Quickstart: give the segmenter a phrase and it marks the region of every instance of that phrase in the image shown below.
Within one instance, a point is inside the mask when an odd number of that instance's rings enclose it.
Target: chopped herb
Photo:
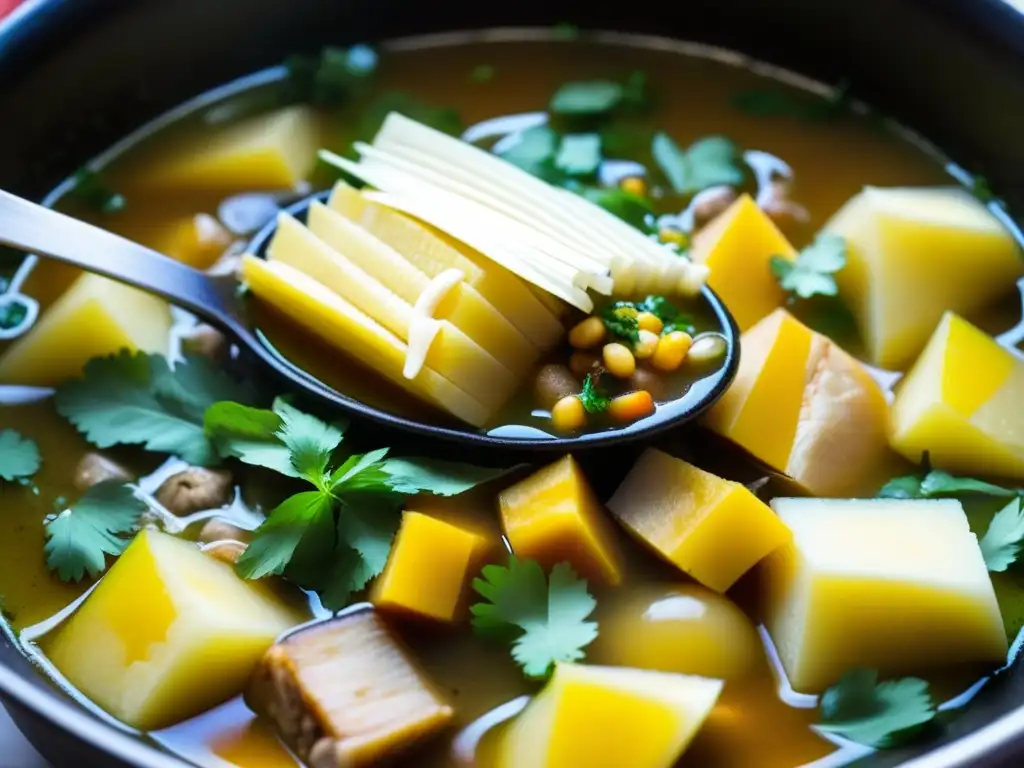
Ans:
[[[638,110],[643,108],[649,106],[651,99],[647,72],[642,70],[636,70],[629,75],[624,85],[622,97],[622,104]]]
[[[545,125],[539,125],[524,130],[518,136],[518,140],[500,154],[503,159],[534,175],[544,178],[549,175],[558,143],[558,136],[555,131]]]
[[[833,119],[849,110],[851,82],[847,80],[840,82],[826,98],[816,98],[809,94],[792,93],[775,88],[757,89],[748,90],[737,94],[732,101],[736,108],[750,115],[758,117],[793,117],[808,121],[825,121]]]
[[[555,167],[571,176],[589,176],[596,172],[602,160],[601,149],[601,136],[595,133],[589,134],[572,134],[563,136],[555,160]]]
[[[571,82],[563,85],[554,93],[548,108],[554,113],[571,116],[598,115],[609,113],[619,105],[626,93],[623,85],[613,81],[596,80]]]
[[[639,326],[635,306],[629,302],[616,302],[604,308],[601,314],[601,318],[607,331],[614,337],[627,341],[632,345],[636,344],[639,340]]]
[[[349,48],[325,47],[318,57],[294,56],[286,60],[285,65],[288,72],[288,81],[294,97],[321,106],[330,107],[345,104],[361,92],[377,68],[378,56],[374,49],[365,45],[356,45]]]
[[[913,475],[896,478],[886,483],[878,493],[878,498],[907,499],[926,499],[952,496],[975,495],[1006,498],[1017,495],[1017,491],[972,478],[954,476],[942,470],[932,470],[923,475]]]
[[[987,205],[997,200],[996,196],[992,190],[987,179],[983,176],[976,174],[971,178],[970,191],[978,200]]]
[[[836,296],[839,290],[834,275],[844,268],[847,260],[845,239],[833,234],[824,233],[818,235],[812,244],[801,251],[795,261],[777,255],[771,257],[770,268],[783,289],[802,299],[808,299],[814,296]]]
[[[103,214],[113,214],[125,210],[127,202],[124,196],[114,191],[108,186],[99,173],[89,168],[81,168],[72,177],[73,185],[67,194],[71,198],[79,201],[96,211]]]
[[[985,561],[989,571],[1002,572],[1018,560],[1024,540],[1024,503],[1019,495],[994,515],[984,536],[979,543]]]
[[[598,387],[599,378],[593,374],[587,374],[579,398],[586,412],[590,414],[599,414],[607,411],[611,403],[611,399],[601,393]]]
[[[736,145],[730,140],[721,136],[710,136],[697,141],[684,151],[666,133],[660,132],[653,137],[651,148],[652,155],[676,194],[691,195],[711,187],[722,185],[736,186],[743,183],[745,175],[740,165],[740,156]]]
[[[453,136],[460,135],[465,127],[458,111],[454,109],[429,105],[412,95],[401,91],[390,91],[382,94],[369,103],[363,112],[360,122],[359,137],[367,141],[372,141],[389,113],[398,112],[411,119]]]
[[[94,578],[106,569],[106,555],[119,556],[131,540],[127,537],[137,530],[141,515],[149,509],[146,503],[137,497],[133,488],[115,481],[106,481],[93,486],[84,493],[72,507],[61,511],[45,523],[46,546],[45,551],[47,566],[64,581],[79,581],[87,574]]]
[[[653,222],[653,210],[650,203],[646,198],[619,188],[608,188],[588,187],[581,190],[581,194],[587,199],[596,204],[645,233],[650,233],[654,231]]]
[[[654,295],[650,295],[643,301],[636,305],[639,311],[645,311],[653,314],[665,323],[671,323],[676,321],[679,317],[681,313],[676,306],[663,296]]]
[[[217,463],[220,457],[203,429],[204,412],[215,402],[226,399],[248,400],[252,395],[246,387],[231,380],[210,359],[200,356],[188,355],[172,369],[163,356],[124,351],[116,355],[92,359],[86,364],[82,378],[67,382],[58,388],[55,401],[58,412],[74,424],[87,440],[101,449],[121,444],[141,444],[148,450],[176,455],[193,464],[206,466]]]
[[[211,406],[206,415],[206,428],[224,457],[233,457],[307,482],[312,488],[284,499],[254,533],[253,540],[236,565],[241,576],[252,579],[281,573],[301,586],[318,592],[328,609],[339,609],[383,569],[400,519],[400,510],[407,495],[422,493],[451,496],[498,476],[497,471],[432,460],[388,458],[388,449],[348,454],[340,452],[345,430],[344,425],[329,424],[300,411],[279,398],[268,412],[225,401]]]
[[[891,748],[910,741],[936,718],[936,709],[926,681],[916,678],[908,678],[878,683],[878,673],[872,670],[856,669],[847,673],[838,684],[825,691],[821,698],[820,707],[822,719],[819,729],[874,748]]]
[[[0,434],[0,480],[11,482],[27,480],[37,472],[42,464],[38,446],[33,440],[24,437],[18,432],[13,429],[1,429]]]
[[[579,38],[581,30],[577,25],[567,22],[561,22],[553,26],[552,31],[553,37],[558,40],[575,40]]]
[[[587,582],[579,578],[567,563],[554,565],[548,580],[539,564],[532,560],[522,561],[511,555],[508,566],[490,565],[484,567],[482,577],[474,580],[473,587],[487,602],[476,603],[471,608],[474,628],[481,634],[503,640],[511,637],[513,658],[522,666],[526,675],[533,678],[546,678],[556,663],[578,661],[585,656],[583,649],[597,637],[598,627],[596,622],[586,620],[596,607],[596,602],[587,590]]]
[[[486,83],[491,81],[495,78],[496,71],[494,66],[485,64],[482,64],[477,66],[471,71],[470,78],[473,83]]]
[[[20,296],[16,295],[0,295],[0,330],[7,331],[17,328],[24,324],[29,315],[29,306]],[[0,278],[0,283],[5,282]],[[0,286],[0,292],[4,288]]]

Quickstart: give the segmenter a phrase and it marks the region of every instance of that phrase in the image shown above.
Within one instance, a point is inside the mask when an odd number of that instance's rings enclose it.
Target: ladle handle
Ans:
[[[168,300],[172,303],[221,326],[235,326],[236,322],[228,293],[203,273],[152,250],[90,224],[0,190],[0,243],[28,253],[54,259],[115,280]]]

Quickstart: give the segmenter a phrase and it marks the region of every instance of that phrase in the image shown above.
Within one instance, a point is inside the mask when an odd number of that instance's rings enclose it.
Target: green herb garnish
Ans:
[[[596,204],[643,232],[651,233],[656,230],[653,224],[654,213],[650,203],[647,199],[619,188],[586,187],[580,190],[580,194],[590,201]]]
[[[471,81],[475,83],[487,83],[494,79],[496,72],[495,66],[484,64],[482,64],[477,66],[471,71],[470,76]]]
[[[253,540],[237,564],[237,570],[245,579],[281,574],[305,588],[318,592],[325,606],[333,610],[343,607],[353,593],[359,591],[384,568],[406,496],[422,492],[445,496],[455,495],[499,475],[498,471],[433,460],[388,458],[388,448],[362,453],[347,453],[341,449],[346,425],[329,424],[299,410],[279,399],[269,412],[228,403],[217,403],[207,411],[206,430],[225,457],[233,457],[306,482],[312,488],[295,494],[282,501],[254,533]]]
[[[987,205],[998,200],[986,177],[976,174],[971,177],[971,182],[969,188],[970,192],[981,202]]]
[[[106,569],[106,555],[119,556],[130,542],[129,536],[137,530],[141,515],[148,510],[148,506],[136,496],[133,488],[115,481],[100,482],[86,491],[72,507],[61,511],[45,523],[45,551],[47,566],[64,581],[80,581],[86,574],[94,578]]]
[[[994,572],[1003,572],[1018,559],[1024,539],[1024,502],[1018,495],[994,515],[985,534],[979,543],[988,570]]]
[[[219,456],[203,427],[204,413],[213,403],[227,399],[247,401],[252,396],[247,388],[231,380],[210,359],[200,356],[188,355],[172,369],[163,356],[123,351],[117,355],[90,360],[85,367],[83,377],[66,383],[58,388],[55,401],[58,412],[76,426],[88,441],[101,449],[121,444],[139,444],[148,450],[176,455],[193,464],[207,466],[219,463]]]
[[[684,150],[664,132],[658,132],[652,140],[651,151],[655,161],[677,194],[691,195],[711,187],[723,185],[736,186],[743,183],[745,175],[740,163],[739,151],[733,141],[721,136],[711,136],[698,140]]]
[[[611,399],[601,393],[598,387],[599,378],[593,374],[587,374],[579,398],[584,410],[589,414],[599,414],[607,411],[611,403]]]
[[[390,91],[382,94],[370,102],[362,113],[358,134],[362,140],[372,141],[389,113],[396,112],[416,121],[453,136],[459,136],[465,127],[458,111],[452,108],[438,107],[427,104],[411,94],[399,91]]]
[[[11,482],[16,481],[26,481],[38,471],[41,465],[41,459],[38,446],[33,440],[24,437],[18,432],[13,429],[1,429],[0,434],[0,480]]]
[[[638,310],[652,313],[660,319],[665,325],[661,333],[665,334],[675,331],[683,331],[692,335],[696,330],[692,316],[682,312],[664,296],[650,295],[642,302],[635,305]]]
[[[589,176],[595,173],[600,165],[602,159],[600,134],[594,133],[588,134],[572,134],[563,136],[554,162],[557,169],[570,176]]]
[[[947,472],[939,470],[932,470],[923,475],[912,475],[895,478],[884,485],[876,495],[880,498],[903,499],[925,499],[969,495],[976,495],[1003,498],[1011,497],[1017,495],[1017,491],[972,478],[954,476]]]
[[[845,239],[833,234],[824,233],[818,235],[813,243],[801,251],[794,261],[777,255],[771,257],[770,268],[784,290],[802,299],[808,299],[814,296],[836,296],[838,292],[835,274],[845,267],[847,260]]]
[[[605,307],[601,313],[601,318],[608,333],[615,337],[628,342],[633,345],[639,342],[639,327],[635,305],[629,302],[616,302]]]
[[[543,178],[549,177],[553,168],[553,162],[558,144],[558,134],[546,125],[539,125],[527,129],[518,134],[517,141],[500,153],[500,157],[533,175]]]
[[[554,94],[549,105],[549,110],[557,114],[572,116],[591,116],[609,113],[619,105],[625,94],[625,87],[618,82],[603,80],[566,82]]]
[[[109,187],[99,173],[89,168],[81,168],[72,177],[73,185],[66,195],[71,198],[79,201],[96,211],[107,215],[117,213],[124,210],[127,204],[126,198]]]
[[[378,56],[374,49],[365,45],[356,45],[349,48],[325,47],[317,57],[303,56],[292,56],[284,62],[288,73],[288,81],[294,97],[320,106],[331,107],[347,103],[362,92],[377,68]]]
[[[554,565],[548,580],[539,564],[531,560],[521,561],[512,555],[507,566],[490,565],[483,568],[482,577],[474,580],[472,588],[487,600],[471,607],[474,628],[481,634],[503,640],[512,640],[512,657],[523,667],[525,675],[534,678],[546,678],[556,663],[578,661],[585,656],[583,649],[595,639],[598,633],[598,623],[586,620],[596,607],[596,602],[587,590],[587,582],[579,578],[567,563]]]
[[[818,727],[822,730],[868,746],[881,749],[894,747],[907,742],[916,736],[935,719],[937,712],[926,681],[916,678],[908,678],[878,683],[878,673],[872,670],[856,669],[847,673],[838,684],[825,691],[820,701],[821,722]]]
[[[844,80],[835,87],[829,96],[823,99],[817,99],[808,94],[796,94],[773,88],[748,90],[737,94],[733,99],[733,104],[737,109],[753,116],[764,117],[786,116],[808,121],[825,121],[833,119],[849,111],[851,82]]]
[[[25,302],[15,295],[4,296],[0,294],[0,330],[7,331],[19,327],[24,323],[29,314],[29,307]],[[4,290],[4,286],[0,286],[0,291]],[[4,280],[0,279],[0,283],[4,283]]]

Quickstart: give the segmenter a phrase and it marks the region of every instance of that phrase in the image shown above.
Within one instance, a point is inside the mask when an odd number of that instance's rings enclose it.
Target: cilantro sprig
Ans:
[[[27,482],[39,469],[41,465],[41,458],[38,446],[34,441],[23,436],[18,432],[12,429],[2,429],[0,433],[0,481],[15,482]]]
[[[974,495],[1005,498],[1017,495],[1018,491],[969,477],[958,477],[942,470],[930,470],[925,473],[905,476],[892,479],[881,488],[877,495],[880,498],[903,499],[927,499],[953,496]]]
[[[636,307],[632,302],[620,301],[608,305],[602,311],[600,317],[607,331],[611,336],[634,345],[639,341],[639,326]]]
[[[378,56],[375,50],[365,45],[356,45],[349,48],[325,47],[317,57],[302,55],[293,56],[284,61],[288,77],[287,83],[294,97],[322,106],[337,106],[345,103],[363,91],[377,68]]]
[[[802,250],[794,261],[777,255],[771,257],[770,266],[782,289],[802,299],[808,299],[815,296],[837,296],[838,290],[835,275],[847,265],[846,243],[842,237],[827,233],[823,233],[818,235],[812,244]]]
[[[611,398],[603,395],[598,386],[599,378],[593,374],[587,374],[583,384],[581,392],[578,397],[585,411],[589,414],[597,414],[606,412],[611,405]]]
[[[268,411],[229,402],[216,403],[206,411],[205,433],[221,454],[305,482],[310,488],[287,498],[272,510],[237,563],[238,574],[251,579],[280,574],[305,588],[318,592],[325,606],[333,610],[342,608],[352,596],[383,570],[400,520],[400,512],[406,496],[422,492],[450,497],[499,475],[500,471],[428,459],[390,458],[386,447],[365,453],[346,452],[342,447],[347,425],[329,424],[278,399]]]
[[[990,572],[1004,572],[1019,559],[1024,541],[1024,501],[1018,495],[994,515],[985,534],[979,542],[983,557]]]
[[[667,134],[659,131],[652,140],[651,151],[654,159],[676,194],[691,195],[711,187],[722,185],[737,186],[743,183],[746,175],[741,165],[738,147],[724,136],[710,136],[698,140],[684,150]]]
[[[531,560],[521,561],[512,555],[507,566],[489,565],[483,568],[482,577],[474,580],[473,587],[486,601],[471,605],[472,623],[478,633],[501,641],[511,641],[511,653],[526,675],[533,678],[545,678],[556,663],[578,661],[585,656],[584,650],[598,635],[598,624],[587,619],[596,607],[596,600],[588,593],[586,581],[579,578],[566,562],[555,565],[547,579],[539,563]]]
[[[849,672],[834,686],[825,691],[820,700],[821,722],[818,727],[822,730],[874,748],[890,748],[904,744],[916,737],[936,718],[936,709],[926,681],[916,678],[907,678],[879,683],[876,670],[854,669]]]

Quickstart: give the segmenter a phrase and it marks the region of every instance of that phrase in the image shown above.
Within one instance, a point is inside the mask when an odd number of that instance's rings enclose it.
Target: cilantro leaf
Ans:
[[[93,359],[86,364],[83,377],[63,384],[57,391],[55,402],[58,412],[67,419],[95,446],[105,448],[120,444],[140,444],[148,450],[174,454],[193,464],[206,466],[219,462],[218,452],[203,428],[205,410],[230,391],[234,391],[234,399],[245,400],[249,394],[244,388],[234,385],[205,358],[191,356],[171,370],[162,356],[124,350],[117,355]]]
[[[285,61],[290,89],[295,97],[322,106],[335,106],[345,103],[361,92],[375,71],[378,63],[378,55],[372,47],[360,44],[349,48],[325,47],[318,57],[300,56],[291,57]]]
[[[616,302],[602,309],[601,318],[607,331],[614,337],[627,341],[632,345],[636,344],[639,340],[639,325],[637,317],[638,314],[634,305],[628,302]]]
[[[332,472],[329,479],[330,489],[333,493],[358,491],[363,490],[380,490],[386,487],[389,480],[388,476],[383,469],[383,461],[389,451],[386,447],[363,454],[351,455],[345,462]]]
[[[347,603],[352,593],[363,590],[370,581],[382,572],[386,564],[394,537],[400,524],[403,496],[396,494],[360,494],[342,507],[337,526],[339,544],[343,543],[354,553],[344,558],[344,568],[335,568],[330,575],[330,582],[322,594],[325,606],[333,610],[341,609]]]
[[[0,433],[0,480],[9,481],[27,479],[36,473],[40,467],[41,461],[38,445],[32,440],[24,437],[14,429],[2,429]]]
[[[579,192],[582,196],[643,232],[650,233],[656,229],[653,225],[654,212],[649,201],[644,197],[640,196],[619,188],[585,187]]]
[[[24,297],[19,294],[13,293],[3,294],[6,290],[5,280],[0,276],[0,331],[11,331],[15,329],[26,330],[28,328],[21,329],[22,324],[27,326],[30,312],[30,308]]]
[[[920,499],[939,498],[948,496],[975,495],[1006,498],[1016,495],[1017,491],[972,478],[957,477],[940,470],[932,470],[923,476],[912,475],[895,478],[884,485],[876,495],[880,498],[907,499]]]
[[[850,83],[842,80],[828,97],[815,99],[804,94],[793,94],[777,89],[755,89],[742,92],[736,95],[732,101],[734,107],[748,114],[759,117],[789,116],[808,121],[825,121],[834,119],[850,109]]]
[[[877,494],[877,498],[902,499],[913,499],[924,498],[921,494],[921,486],[922,478],[912,475],[895,478],[889,481],[881,488]]]
[[[780,285],[785,291],[793,293],[803,299],[807,299],[817,295],[836,296],[839,291],[834,275],[845,267],[847,258],[845,239],[836,235],[825,233],[818,235],[812,244],[799,253],[795,262],[780,256],[771,256],[770,266]]]
[[[979,543],[985,562],[990,572],[1003,572],[1018,559],[1024,539],[1024,503],[1019,495],[994,515],[985,534]]]
[[[874,748],[889,748],[904,743],[915,736],[936,717],[936,710],[926,681],[916,678],[908,678],[878,683],[878,673],[872,670],[856,669],[847,673],[838,684],[825,691],[821,698],[820,707],[822,722],[818,727],[822,730]]]
[[[298,493],[286,499],[276,507],[254,533],[252,541],[238,561],[236,569],[244,578],[255,579],[283,573],[308,528],[322,516],[332,516],[333,499],[319,490]]]
[[[70,198],[78,201],[100,213],[108,215],[123,211],[127,207],[126,197],[110,188],[98,171],[84,167],[76,171],[71,178],[73,185],[66,195]]]
[[[625,91],[622,85],[613,81],[596,80],[564,83],[553,95],[549,105],[550,111],[558,114],[575,116],[586,115],[599,115],[609,112],[619,105],[624,96]]]
[[[388,476],[388,485],[395,492],[405,494],[428,493],[440,496],[454,496],[505,474],[506,470],[492,469],[454,462],[426,458],[414,459],[397,458],[387,460],[383,466],[383,470]]]
[[[602,160],[601,145],[601,138],[599,134],[591,133],[587,134],[572,134],[563,136],[554,162],[556,168],[571,176],[589,176],[596,172]]]
[[[389,113],[396,112],[450,135],[456,136],[462,133],[464,125],[459,112],[455,109],[430,105],[410,93],[399,91],[390,91],[382,94],[369,103],[362,112],[358,134],[363,140],[372,141]]]
[[[743,183],[745,175],[739,164],[739,151],[731,140],[721,136],[710,136],[696,141],[685,151],[665,133],[659,132],[654,136],[651,147],[652,156],[677,194],[690,195],[711,187],[722,185],[736,186]]]
[[[564,562],[554,566],[548,580],[536,561],[520,561],[512,555],[507,566],[489,565],[482,570],[482,578],[474,579],[473,588],[488,601],[472,605],[473,625],[480,633],[498,638],[512,636],[512,654],[527,676],[538,678],[546,677],[556,663],[578,661],[585,656],[583,649],[596,638],[598,631],[596,622],[586,621],[597,605],[588,591],[586,582],[578,578],[570,566]]]
[[[611,400],[610,398],[601,394],[598,389],[596,377],[592,374],[587,374],[579,398],[584,409],[589,414],[597,414],[606,412],[610,406]]]
[[[346,425],[330,425],[295,408],[279,397],[273,404],[273,411],[281,418],[281,429],[277,434],[290,453],[292,466],[300,477],[305,478],[324,491],[327,468],[333,452],[342,441]]]
[[[558,136],[548,125],[537,125],[518,133],[518,140],[498,154],[501,158],[534,175],[545,179],[549,173],[558,143]]]
[[[204,431],[213,442],[221,456],[227,458],[236,458],[246,464],[268,468],[287,476],[296,477],[300,476],[291,463],[291,452],[278,435],[282,427],[281,417],[272,411],[250,407],[233,402],[218,402],[208,408],[204,417]]]
[[[136,496],[133,487],[113,481],[105,481],[97,484],[86,491],[73,506],[62,511],[45,524],[45,554],[48,568],[56,572],[62,581],[79,581],[87,574],[93,578],[106,569],[106,555],[120,556],[130,541],[126,536],[136,530],[141,516],[149,507]]]

